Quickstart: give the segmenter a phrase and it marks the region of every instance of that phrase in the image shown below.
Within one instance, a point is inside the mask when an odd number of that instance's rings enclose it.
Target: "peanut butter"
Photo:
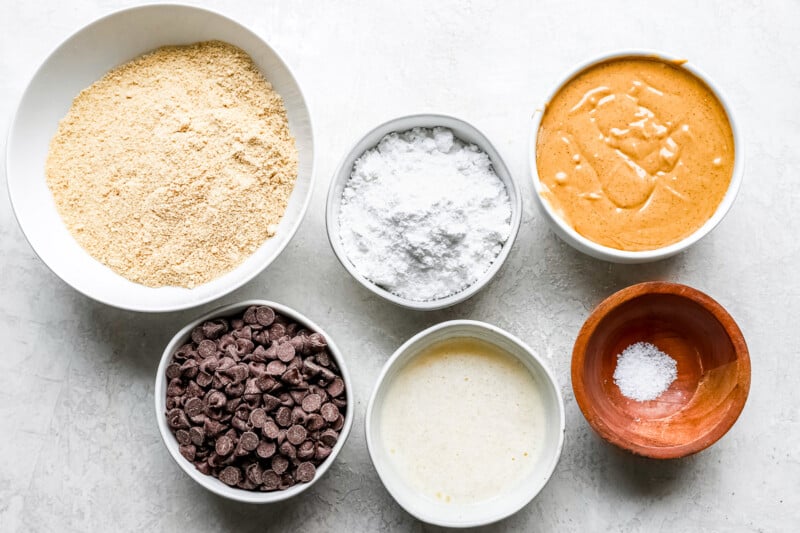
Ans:
[[[537,137],[537,169],[542,187],[541,194],[560,216],[580,234],[599,244],[622,250],[637,251],[657,249],[682,240],[701,227],[714,213],[728,189],[734,165],[734,143],[732,129],[723,106],[707,85],[679,64],[655,58],[625,57],[599,63],[578,74],[560,89],[546,108]]]

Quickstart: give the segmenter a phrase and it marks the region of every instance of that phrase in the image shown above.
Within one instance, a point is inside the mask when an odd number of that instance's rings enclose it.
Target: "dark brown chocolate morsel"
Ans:
[[[257,408],[252,410],[249,416],[249,421],[251,425],[255,428],[262,428],[265,423],[267,422],[268,418],[266,411],[262,408]]]
[[[282,406],[276,411],[275,420],[279,426],[284,427],[288,427],[291,423],[291,411],[288,407]]]
[[[314,443],[310,440],[305,440],[297,449],[297,457],[304,460],[309,459],[313,457],[315,452],[315,448]]]
[[[262,394],[263,405],[264,409],[268,412],[270,412],[274,410],[281,405],[280,399],[270,394]]]
[[[331,423],[330,428],[336,431],[340,431],[343,427],[344,423],[344,417],[340,414],[335,421]]]
[[[292,475],[287,473],[281,476],[281,481],[279,485],[279,490],[285,490],[296,484]]]
[[[191,443],[190,435],[188,430],[183,429],[179,429],[181,430],[176,431],[175,435],[176,439],[180,445],[186,445]]]
[[[233,451],[234,447],[233,440],[226,435],[217,438],[215,446],[215,451],[218,455],[223,457],[228,455]]]
[[[172,363],[167,366],[165,373],[166,377],[171,380],[181,377],[181,365],[176,363]]]
[[[205,440],[205,431],[203,427],[192,427],[189,431],[190,438],[191,442],[197,446],[202,446]]]
[[[319,410],[322,404],[322,397],[318,394],[313,393],[307,395],[302,402],[302,409],[308,413],[313,413]]]
[[[199,343],[197,348],[197,352],[200,357],[205,358],[210,357],[215,355],[217,351],[217,344],[212,340],[206,339]]]
[[[256,449],[256,455],[263,459],[267,459],[271,457],[275,454],[277,448],[274,442],[261,441]]]
[[[262,476],[262,483],[264,487],[268,490],[275,490],[279,487],[280,481],[280,475],[272,470],[266,470]]]
[[[333,447],[336,443],[338,439],[338,434],[334,429],[329,429],[324,431],[320,434],[319,441],[323,444],[329,447]]]
[[[280,454],[284,456],[288,459],[293,460],[296,458],[296,448],[287,440],[280,445],[278,450]]]
[[[263,436],[271,440],[275,440],[278,437],[280,430],[276,423],[272,419],[268,419],[264,424],[261,431]]]
[[[306,429],[299,425],[293,425],[287,429],[287,441],[296,446],[302,443],[306,439],[307,433]]]
[[[311,431],[316,431],[320,429],[325,426],[325,422],[321,415],[315,413],[311,414],[307,417],[306,425],[307,429]]]
[[[326,390],[329,395],[334,398],[340,396],[344,391],[345,386],[344,385],[344,381],[340,378],[336,377],[328,386]]]
[[[186,401],[184,405],[184,409],[187,415],[191,417],[196,416],[202,413],[204,409],[203,402],[200,398],[193,397]]]
[[[320,412],[323,418],[329,423],[335,421],[338,417],[340,413],[338,408],[332,403],[325,403],[320,407]]]
[[[295,355],[295,350],[294,346],[290,343],[286,342],[277,346],[277,353],[278,359],[284,362],[284,363],[288,363],[294,359]]]
[[[270,326],[274,322],[276,315],[274,311],[269,307],[265,306],[261,306],[255,309],[255,316],[256,320],[260,325],[265,326]]]
[[[238,484],[242,479],[241,472],[237,467],[232,466],[228,466],[220,472],[219,477],[220,481],[230,486],[234,486]]]
[[[189,421],[184,411],[179,408],[175,408],[171,410],[167,413],[168,420],[168,424],[171,428],[176,429],[188,429],[190,425]]]
[[[289,460],[285,457],[281,455],[275,455],[271,461],[271,466],[273,471],[278,474],[282,474],[286,471],[289,466]]]
[[[263,475],[263,469],[260,464],[256,462],[248,465],[245,469],[245,473],[248,480],[255,485],[259,485],[262,483]]]
[[[195,460],[196,451],[196,447],[192,444],[179,445],[179,450],[182,456],[191,462]]]
[[[259,443],[259,438],[254,432],[250,431],[246,431],[240,436],[239,443],[240,447],[248,452],[254,451],[257,447]]]
[[[268,375],[275,376],[281,376],[286,370],[286,366],[283,362],[278,360],[270,361],[265,369]]]
[[[299,464],[296,470],[295,477],[296,481],[306,483],[311,481],[314,477],[316,472],[316,468],[313,463],[307,461]]]

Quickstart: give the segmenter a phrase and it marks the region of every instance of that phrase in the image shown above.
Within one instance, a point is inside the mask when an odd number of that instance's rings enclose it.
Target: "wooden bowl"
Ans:
[[[581,328],[574,346],[571,369],[573,389],[578,404],[588,422],[599,435],[614,445],[639,455],[659,459],[683,457],[703,450],[718,440],[732,427],[742,410],[749,392],[751,367],[747,346],[739,327],[721,305],[704,293],[684,285],[665,282],[647,282],[628,287],[612,295],[597,306]],[[640,402],[623,396],[613,379],[618,354],[631,344],[639,341],[652,343],[677,361],[677,378],[665,392],[655,400]]]

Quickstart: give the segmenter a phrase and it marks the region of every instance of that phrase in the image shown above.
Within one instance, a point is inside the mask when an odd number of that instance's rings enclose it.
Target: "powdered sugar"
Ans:
[[[677,379],[677,362],[652,344],[644,342],[637,342],[627,347],[622,353],[617,356],[617,365],[613,374],[614,381],[624,396],[637,401],[649,401],[658,398]]]
[[[486,272],[499,253],[511,230],[511,204],[505,185],[494,172],[489,157],[476,146],[464,143],[447,128],[415,128],[409,131],[386,135],[376,147],[365,152],[355,163],[351,176],[344,189],[339,217],[341,241],[348,259],[364,277],[391,292],[410,300],[424,301],[442,298],[464,290]]]

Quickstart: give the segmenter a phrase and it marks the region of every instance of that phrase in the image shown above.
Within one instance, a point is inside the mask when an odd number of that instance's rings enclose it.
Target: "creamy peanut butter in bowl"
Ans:
[[[558,85],[541,110],[534,114],[530,165],[539,207],[557,234],[571,246],[596,258],[623,263],[635,263],[659,260],[679,253],[711,231],[730,209],[742,181],[743,159],[741,144],[728,104],[707,77],[683,60],[652,52],[618,52],[579,66]]]

